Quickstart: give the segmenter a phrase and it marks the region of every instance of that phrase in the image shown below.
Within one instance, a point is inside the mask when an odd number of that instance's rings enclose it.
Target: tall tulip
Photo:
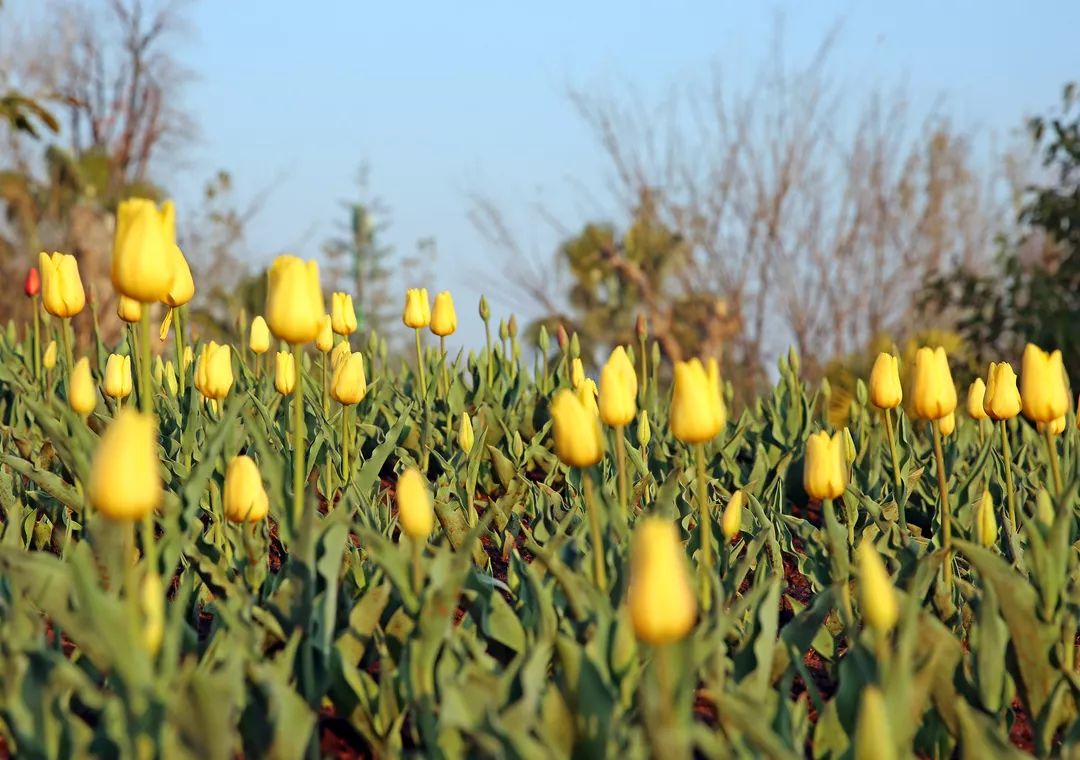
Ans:
[[[296,345],[312,342],[318,335],[326,313],[319,279],[318,264],[314,261],[304,261],[292,255],[283,255],[276,258],[268,271],[268,286],[265,319],[270,330],[277,339]]]
[[[679,540],[677,526],[672,522],[656,517],[648,517],[639,524],[634,534],[628,594],[628,603],[632,625],[638,639],[654,646],[663,646],[681,640],[692,630],[697,618],[697,606],[687,568],[685,552]]]
[[[863,616],[867,623],[879,637],[886,637],[895,626],[899,616],[899,608],[895,589],[883,561],[870,540],[864,537],[857,550],[860,575],[859,582],[859,597]]]
[[[275,359],[275,388],[282,395],[288,396],[292,394],[296,384],[296,369],[294,357],[292,352],[277,352]]]
[[[618,476],[618,492],[620,506],[625,517],[628,510],[628,496],[627,471],[625,447],[625,426],[632,422],[636,414],[637,402],[637,376],[636,371],[623,346],[619,345],[614,349],[601,371],[599,395],[599,414],[604,423],[614,428],[615,452]]]
[[[149,516],[162,498],[162,484],[159,470],[160,462],[157,451],[156,423],[153,417],[130,409],[123,409],[105,431],[92,458],[88,492],[91,504],[104,516],[114,521],[137,521]]]
[[[67,372],[71,371],[73,364],[72,345],[70,335],[70,318],[81,312],[85,305],[85,293],[81,280],[77,261],[74,256],[55,252],[50,255],[42,251],[39,255],[39,264],[42,280],[42,303],[46,311],[62,320],[60,327],[61,340],[64,350]]]
[[[830,437],[827,432],[821,431],[811,435],[807,440],[804,464],[804,488],[811,498],[824,501],[840,498],[847,487],[847,470],[845,454],[845,442],[842,432],[836,432]]]
[[[269,502],[257,464],[249,456],[241,455],[233,458],[229,464],[225,476],[223,506],[225,519],[237,523],[247,522],[255,523],[264,519],[268,514]]]
[[[96,407],[97,401],[97,392],[90,369],[88,357],[82,357],[76,363],[70,377],[68,392],[68,402],[73,411],[86,418]]]
[[[1059,497],[1063,490],[1057,448],[1054,438],[1056,421],[1068,412],[1069,394],[1060,349],[1049,354],[1033,344],[1027,343],[1022,357],[1021,392],[1024,415],[1034,422],[1040,423],[1045,436],[1055,490]]]
[[[228,395],[234,380],[231,357],[231,347],[227,345],[220,345],[212,341],[204,345],[197,364],[195,374],[195,385],[202,395],[209,400],[221,401]]]
[[[985,407],[986,386],[984,382],[981,378],[976,378],[969,387],[967,398],[967,410],[969,417],[979,422],[988,417]]]
[[[878,355],[871,370],[869,386],[871,403],[878,408],[884,410],[895,408],[899,406],[903,398],[902,387],[900,382],[898,360],[896,356],[883,352]]]
[[[420,471],[414,467],[408,467],[398,479],[395,497],[399,523],[403,533],[412,540],[413,591],[419,594],[422,583],[421,562],[423,547],[434,527],[434,514],[429,486]]]
[[[107,361],[103,385],[106,395],[119,401],[127,397],[132,392],[132,384],[131,361],[130,356],[124,355],[111,354]]]
[[[450,386],[445,338],[456,331],[457,323],[457,318],[452,297],[449,291],[443,291],[436,295],[431,315],[430,326],[431,332],[439,337],[440,360],[442,369],[440,391],[444,394],[449,393]]]
[[[428,293],[426,288],[409,288],[406,293],[406,301],[403,313],[403,321],[406,326],[414,329],[417,361],[417,368],[421,398],[426,400],[426,373],[420,331],[431,324],[431,312]]]
[[[332,328],[334,333],[347,337],[356,331],[358,326],[356,313],[353,303],[352,295],[344,292],[333,292],[331,299]]]
[[[38,382],[41,378],[41,344],[40,329],[39,296],[41,288],[41,280],[38,268],[31,266],[24,281],[24,295],[32,300],[33,324],[34,377]]]
[[[990,363],[984,398],[984,410],[989,417],[998,423],[1000,433],[1010,525],[1015,532],[1017,526],[1016,519],[1015,498],[1011,468],[1012,456],[1007,421],[1019,414],[1022,408],[1022,398],[1017,385],[1017,377],[1009,362]]]
[[[142,198],[132,198],[121,202],[118,208],[113,248],[111,271],[113,285],[119,293],[142,303],[165,301],[174,278],[176,262],[174,257],[175,239],[175,211],[172,203],[167,201],[159,208],[153,201]]]

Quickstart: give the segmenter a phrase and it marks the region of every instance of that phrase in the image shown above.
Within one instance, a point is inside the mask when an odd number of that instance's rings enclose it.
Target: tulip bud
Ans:
[[[504,319],[500,319],[499,323],[498,332],[500,340],[505,342],[508,339],[509,335],[507,324]]]
[[[326,353],[332,350],[333,344],[332,317],[325,314],[320,324],[320,328],[315,340],[316,349],[322,353]]]
[[[171,308],[177,308],[190,302],[195,293],[195,287],[189,265],[179,246],[173,244],[171,248],[171,252],[173,275],[168,291],[162,301]]]
[[[560,323],[557,328],[556,335],[557,344],[561,352],[567,349],[569,342],[569,337],[564,326]]]
[[[810,436],[807,441],[804,465],[804,488],[811,498],[820,500],[840,498],[846,488],[847,472],[845,457],[845,444],[842,434],[838,432],[831,437],[826,432],[822,431]]]
[[[572,357],[579,357],[581,354],[579,337],[576,331],[570,335],[570,352]]]
[[[319,279],[318,264],[314,261],[304,261],[290,254],[277,257],[268,272],[268,286],[265,313],[265,319],[271,332],[280,340],[293,344],[301,344],[311,342],[318,336],[326,313]]]
[[[87,357],[82,357],[76,363],[71,375],[68,391],[68,401],[73,411],[80,415],[85,416],[89,414],[96,408],[97,400],[97,393]]]
[[[165,592],[161,576],[152,570],[146,573],[140,586],[139,606],[142,617],[141,641],[145,650],[151,657],[155,657],[160,649],[164,631],[164,624]]]
[[[184,347],[182,358],[183,371],[187,371],[191,366],[194,360],[194,353],[191,346],[188,345]]]
[[[1050,422],[1046,423],[1041,422],[1037,423],[1037,428],[1042,434],[1048,431],[1053,435],[1058,435],[1064,432],[1066,422],[1065,415],[1063,415]]]
[[[913,393],[913,411],[918,418],[929,420],[939,420],[954,410],[957,404],[957,398],[945,350],[940,346],[935,349],[924,347],[919,349],[916,354]]]
[[[58,351],[57,342],[51,339],[45,350],[42,362],[45,369],[48,370],[52,370],[55,366],[57,362]]]
[[[410,466],[398,479],[396,493],[396,501],[399,523],[404,534],[414,540],[426,540],[433,530],[434,524],[434,513],[428,484],[418,469]]]
[[[138,301],[129,298],[120,294],[117,304],[117,314],[120,319],[128,323],[136,323],[140,321],[142,310],[142,304]]]
[[[797,376],[799,373],[801,365],[799,355],[794,346],[790,346],[788,354],[788,362],[793,374]]]
[[[340,292],[334,292],[331,297],[332,307],[331,312],[333,333],[343,336],[351,335],[357,328],[357,318],[351,294]]]
[[[865,538],[860,544],[857,550],[860,574],[858,590],[860,607],[866,623],[880,635],[887,635],[896,624],[899,616],[899,608],[896,593],[887,569],[872,542]]]
[[[1049,492],[1044,488],[1040,488],[1036,495],[1036,515],[1038,519],[1044,526],[1049,527],[1053,525],[1055,517],[1055,513],[1052,501]]]
[[[972,419],[979,420],[985,419],[988,416],[984,408],[986,392],[986,386],[984,382],[981,378],[976,378],[969,387],[967,399],[967,410],[968,414]]]
[[[469,454],[473,448],[475,440],[473,428],[470,417],[468,413],[463,413],[460,424],[458,434],[458,443],[460,448],[465,454]]]
[[[639,312],[636,319],[635,326],[635,333],[639,341],[645,341],[648,336],[648,325],[644,313]]]
[[[42,281],[42,303],[48,313],[61,318],[70,318],[79,313],[85,306],[85,294],[79,272],[77,260],[73,256],[55,252],[51,255],[41,252],[39,256],[39,265]]]
[[[545,325],[541,324],[538,333],[537,345],[541,352],[546,356],[550,348],[550,337]]]
[[[403,314],[403,321],[406,326],[415,329],[420,329],[428,326],[431,321],[431,314],[429,298],[426,288],[409,288],[406,294],[406,302]]]
[[[582,360],[576,357],[572,359],[571,366],[571,384],[574,389],[578,388],[585,378],[585,375]]]
[[[253,523],[263,520],[268,515],[268,499],[258,467],[252,459],[244,454],[231,459],[226,471],[223,504],[224,516],[230,521],[236,523],[248,522]]]
[[[1059,349],[1049,354],[1033,344],[1027,343],[1022,358],[1021,392],[1023,412],[1031,421],[1049,423],[1064,415],[1068,409],[1069,400],[1061,353]]]
[[[358,404],[366,396],[367,386],[363,357],[362,353],[356,352],[344,357],[335,365],[331,385],[331,392],[336,401],[344,405]]]
[[[636,413],[637,377],[635,369],[622,345],[615,348],[601,371],[599,398],[599,410],[601,418],[605,424],[615,427],[621,427],[633,422]]]
[[[697,358],[684,362],[676,362],[674,370],[674,386],[671,404],[669,424],[674,435],[684,443],[704,443],[717,435],[726,423],[726,414],[720,392],[718,366],[712,359],[708,372]]]
[[[883,694],[877,686],[872,685],[864,687],[860,700],[856,728],[854,760],[897,760],[897,756],[890,717]]]
[[[1022,406],[1021,395],[1017,386],[1017,378],[1011,365],[1007,362],[990,363],[984,398],[984,410],[989,417],[996,421],[1011,419],[1020,413]]]
[[[975,528],[976,538],[979,544],[984,547],[989,547],[995,543],[997,536],[997,525],[993,501],[989,490],[985,490],[976,509],[975,522]]]
[[[949,412],[947,415],[939,420],[939,428],[942,435],[947,436],[951,435],[955,429],[955,412]]]
[[[275,387],[279,394],[287,396],[292,394],[297,380],[297,376],[294,355],[290,352],[277,352],[275,358]]]
[[[123,356],[111,353],[107,361],[103,385],[105,395],[115,399],[122,399],[130,395],[132,388],[131,361],[129,356]]]
[[[594,465],[602,458],[603,444],[597,417],[580,396],[569,390],[563,389],[557,393],[551,405],[551,411],[556,452],[562,462],[570,466],[582,468]]]
[[[881,409],[892,409],[898,407],[903,397],[899,374],[898,358],[885,352],[879,354],[872,368],[869,382],[871,403]]]
[[[843,430],[844,446],[844,452],[846,456],[846,462],[849,464],[853,464],[857,456],[857,450],[849,429],[846,426]]]
[[[256,354],[262,354],[269,350],[270,344],[270,336],[269,329],[266,322],[262,316],[256,316],[252,322],[249,334],[249,349]]]
[[[175,212],[172,202],[165,202],[160,209],[153,201],[142,198],[131,198],[120,203],[117,212],[111,270],[113,285],[120,294],[144,303],[164,301],[167,297],[175,275]]]
[[[638,419],[637,432],[636,436],[639,444],[644,447],[648,445],[651,439],[651,429],[648,414],[643,408],[638,415]]]
[[[41,284],[39,270],[35,267],[31,267],[28,271],[24,283],[24,294],[28,297],[34,297],[40,292]]]
[[[490,319],[490,309],[487,300],[482,294],[479,300],[479,308],[478,306],[479,315],[485,323]]]
[[[231,350],[229,345],[219,345],[212,340],[209,344],[204,345],[195,370],[195,385],[205,398],[213,400],[222,400],[227,396],[234,380],[231,361]]]
[[[167,360],[164,365],[163,374],[163,385],[167,393],[171,396],[176,396],[178,392],[177,376],[175,366],[171,360]]]
[[[507,330],[509,338],[512,340],[516,338],[518,333],[518,324],[516,319],[516,315],[512,314],[511,315],[507,323]]]
[[[431,314],[430,325],[431,332],[442,337],[450,335],[457,329],[457,318],[452,297],[449,291],[444,291],[437,294]]]
[[[687,567],[685,551],[680,543],[676,524],[656,517],[647,517],[639,524],[633,539],[628,604],[635,634],[639,640],[654,645],[669,644],[683,639],[694,626],[697,615],[697,603]]]
[[[161,500],[162,484],[159,469],[158,446],[155,417],[124,408],[109,426],[101,438],[93,457],[88,489],[90,502],[105,517],[112,520],[139,521],[150,513]]]
[[[161,386],[164,381],[164,363],[160,355],[155,357],[153,363],[153,379],[156,385]]]
[[[731,497],[722,515],[721,528],[725,541],[729,542],[740,534],[741,527],[742,515],[745,498],[744,494],[741,490],[735,492]]]

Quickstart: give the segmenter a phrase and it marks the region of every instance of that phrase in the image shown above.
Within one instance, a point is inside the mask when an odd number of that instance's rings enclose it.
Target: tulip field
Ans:
[[[139,200],[119,207],[111,277],[120,299],[115,315],[87,302],[74,257],[42,254],[25,287],[35,318],[0,331],[0,750],[18,757],[850,758],[1075,756],[1080,749],[1080,528],[1077,521],[1080,438],[1061,355],[1033,347],[993,365],[969,388],[956,388],[945,351],[922,348],[908,368],[886,353],[856,386],[840,427],[829,419],[829,388],[803,377],[794,351],[780,358],[773,388],[738,409],[716,359],[670,361],[639,319],[636,341],[607,351],[595,369],[564,330],[527,340],[482,301],[459,315],[486,330],[481,345],[448,350],[460,320],[451,295],[411,289],[400,298],[410,351],[394,356],[382,337],[359,330],[351,296],[323,291],[317,264],[283,255],[269,268],[265,311],[212,341],[194,334],[186,313],[199,290],[173,237],[171,207]],[[122,341],[106,345],[98,325],[124,323]]]

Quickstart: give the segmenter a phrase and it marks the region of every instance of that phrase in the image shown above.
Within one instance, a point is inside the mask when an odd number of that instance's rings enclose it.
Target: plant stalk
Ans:
[[[1017,522],[1015,504],[1015,497],[1011,467],[1011,450],[1006,419],[999,422],[1002,447],[1002,451],[1005,473],[1005,478],[1007,502],[1008,506],[1009,518],[1014,534],[1017,529]]]
[[[699,520],[701,561],[699,565],[699,569],[702,609],[707,612],[711,606],[711,584],[713,572],[712,532],[711,513],[707,489],[705,461],[705,448],[703,443],[696,444],[697,494],[699,513]]]
[[[595,502],[592,479],[587,471],[582,471],[584,494],[590,525],[594,564],[594,581],[601,590],[607,591],[606,568],[603,540],[600,524],[598,508]]]
[[[303,351],[301,344],[297,344],[293,348],[294,361],[296,366],[296,383],[293,399],[293,529],[298,531],[304,510],[305,454],[305,436],[306,430],[303,407],[304,395]]]
[[[942,527],[942,534],[944,554],[944,563],[943,567],[946,589],[951,592],[952,586],[952,552],[951,507],[949,502],[942,445],[942,439],[939,420],[933,420],[931,424],[937,470],[939,493],[939,504]]]

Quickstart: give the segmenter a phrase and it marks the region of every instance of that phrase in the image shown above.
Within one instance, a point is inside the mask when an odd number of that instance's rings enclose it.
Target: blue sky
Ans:
[[[1075,33],[1080,26],[1080,2],[944,2],[701,2],[493,2],[436,3],[268,0],[237,2],[199,0],[191,7],[191,31],[177,51],[199,77],[186,94],[201,124],[202,136],[172,183],[180,201],[194,203],[203,180],[219,167],[233,172],[242,198],[282,179],[251,226],[250,249],[258,262],[286,249],[314,257],[341,214],[338,201],[352,196],[357,165],[368,163],[372,191],[389,207],[387,239],[401,253],[412,253],[419,238],[435,236],[440,251],[430,288],[454,290],[463,316],[473,320],[478,292],[497,293],[504,265],[468,222],[469,192],[481,191],[505,208],[524,244],[534,252],[548,252],[558,240],[552,228],[529,210],[540,197],[571,224],[598,210],[583,205],[572,179],[602,191],[605,166],[599,150],[565,96],[568,86],[606,91],[629,83],[647,93],[660,93],[670,84],[700,77],[718,63],[732,83],[746,82],[769,55],[777,13],[785,18],[785,55],[795,62],[807,59],[829,29],[841,23],[831,67],[841,86],[857,98],[876,87],[906,86],[916,112],[936,107],[960,125],[1004,140],[1026,114],[1056,104],[1062,82],[1080,75]]]

